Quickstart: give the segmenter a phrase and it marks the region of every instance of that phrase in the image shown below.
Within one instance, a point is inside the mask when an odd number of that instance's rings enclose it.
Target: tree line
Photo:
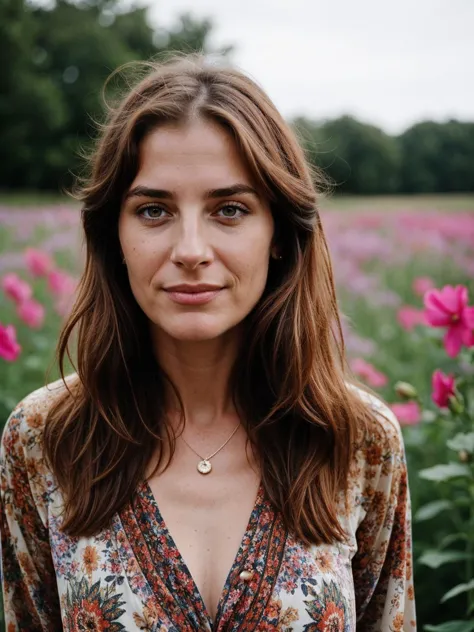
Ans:
[[[153,28],[148,21],[146,7],[134,7],[124,10],[118,0],[57,0],[52,8],[33,4],[23,0],[3,0],[0,4],[0,177],[0,189],[34,189],[55,190],[69,186],[82,166],[81,154],[88,149],[96,132],[95,121],[100,120],[103,112],[101,97],[104,81],[115,68],[134,60],[143,60],[172,51],[200,51],[225,55],[231,52],[232,46],[217,50],[211,47],[212,21],[183,15],[171,29]],[[365,194],[474,191],[474,124],[452,120],[446,123],[424,122],[414,125],[398,136],[390,136],[380,129],[345,115],[334,120],[316,121],[301,117],[291,121],[306,150],[310,162],[324,170],[339,192]]]
[[[445,123],[426,121],[417,123],[399,135],[390,135],[375,126],[361,122],[350,116],[343,117],[318,123],[304,118],[297,118],[293,124],[312,164],[323,169],[335,186],[335,191],[357,194],[373,194],[474,192],[474,123],[451,120]]]

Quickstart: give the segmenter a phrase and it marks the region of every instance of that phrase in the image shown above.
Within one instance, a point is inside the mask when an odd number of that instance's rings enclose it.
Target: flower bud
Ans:
[[[470,456],[468,452],[465,450],[463,449],[458,452],[458,456],[459,460],[463,463],[466,463],[470,461]]]
[[[407,382],[400,381],[395,384],[395,391],[398,396],[404,399],[414,399],[418,397],[418,393],[414,386]]]
[[[464,412],[464,405],[461,399],[461,397],[459,393],[458,395],[454,396],[449,396],[448,401],[448,406],[450,411],[454,414],[460,414]]]

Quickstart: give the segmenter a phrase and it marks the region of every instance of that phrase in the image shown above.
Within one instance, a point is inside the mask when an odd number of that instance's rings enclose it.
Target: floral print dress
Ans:
[[[109,527],[92,538],[73,538],[60,533],[61,496],[51,472],[46,467],[41,448],[41,435],[47,409],[62,384],[58,382],[29,394],[13,411],[3,432],[1,454],[1,496],[0,519],[4,605],[7,632],[67,631],[127,632],[261,631],[297,632],[410,631],[416,630],[412,570],[410,502],[403,442],[399,426],[391,411],[373,397],[359,391],[377,413],[377,424],[356,449],[348,493],[339,499],[341,524],[350,536],[341,544],[306,547],[288,532],[261,485],[242,541],[222,592],[215,621],[211,620],[196,585],[165,524],[147,481],[140,484],[130,502],[115,515]]]

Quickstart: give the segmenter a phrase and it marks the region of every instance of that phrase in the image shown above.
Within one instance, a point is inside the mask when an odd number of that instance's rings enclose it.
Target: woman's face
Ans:
[[[164,125],[150,132],[140,145],[138,172],[123,200],[119,218],[119,239],[127,267],[131,289],[138,304],[156,329],[155,333],[184,341],[203,341],[217,338],[235,328],[249,313],[259,300],[266,284],[274,227],[273,219],[268,202],[259,192],[239,154],[231,135],[216,123],[197,119],[186,126]]]

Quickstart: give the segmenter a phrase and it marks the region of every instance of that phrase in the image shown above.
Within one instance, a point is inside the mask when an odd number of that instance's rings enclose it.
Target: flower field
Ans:
[[[353,371],[390,404],[402,424],[406,447],[414,520],[413,524],[416,596],[420,629],[460,632],[474,631],[474,353],[474,200],[467,198],[465,208],[443,209],[441,200],[434,209],[406,201],[400,206],[339,207],[334,202],[322,209],[322,218],[331,249],[348,353]],[[45,383],[45,371],[51,366],[48,381],[57,378],[54,351],[61,322],[70,307],[81,266],[81,239],[78,226],[80,213],[77,207],[58,204],[40,208],[0,205],[0,411],[0,428],[13,407],[25,394]]]

